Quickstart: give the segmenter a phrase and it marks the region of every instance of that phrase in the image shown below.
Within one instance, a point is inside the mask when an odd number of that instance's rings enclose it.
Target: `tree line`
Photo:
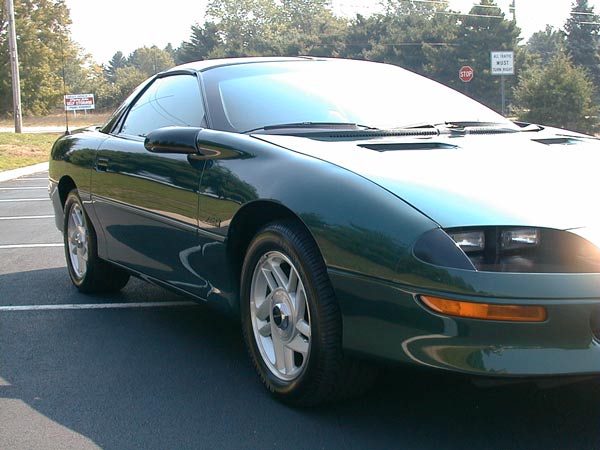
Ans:
[[[381,0],[381,13],[344,19],[335,15],[328,0],[210,0],[203,22],[191,25],[189,39],[176,47],[141,47],[127,56],[118,50],[107,65],[98,66],[71,40],[69,11],[63,0],[15,0],[15,6],[22,80],[23,109],[26,114],[44,114],[61,107],[63,93],[95,93],[98,108],[114,109],[143,79],[174,65],[202,59],[244,56],[291,56],[304,55],[364,59],[395,64],[433,79],[465,93],[497,111],[501,110],[500,77],[491,74],[490,51],[515,51],[515,76],[505,76],[509,115],[525,121],[539,122],[589,132],[598,132],[598,110],[600,87],[600,18],[586,0],[574,0],[569,18],[561,29],[549,27],[532,35],[528,42],[522,42],[520,28],[512,16],[506,16],[493,0],[480,0],[466,15],[450,9],[447,3],[406,0]],[[4,5],[0,9],[0,114],[7,115],[12,111],[12,103]],[[462,83],[457,76],[462,65],[474,67],[475,76],[470,83]]]

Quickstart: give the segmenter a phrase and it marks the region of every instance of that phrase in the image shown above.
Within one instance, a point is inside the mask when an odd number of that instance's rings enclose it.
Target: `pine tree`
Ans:
[[[212,52],[214,52],[218,46],[222,44],[219,35],[219,28],[212,22],[208,21],[202,26],[198,24],[192,26],[190,40],[183,42],[177,52],[176,60],[178,64],[208,59]]]
[[[537,57],[542,65],[546,65],[552,59],[557,55],[566,51],[566,36],[564,32],[555,29],[551,26],[547,24],[545,30],[534,33],[527,42],[526,50],[528,53]]]
[[[554,126],[594,134],[598,129],[598,108],[593,102],[594,87],[592,82],[585,71],[580,66],[573,66],[568,56],[564,52],[560,52],[545,66],[538,65],[531,67],[521,75],[519,85],[515,90],[515,99],[519,108],[519,118],[524,121]]]
[[[104,73],[107,79],[111,82],[115,82],[116,78],[116,71],[121,68],[125,67],[128,63],[127,60],[121,51],[117,51],[113,56],[109,62],[107,67],[105,69]]]
[[[566,43],[568,52],[574,65],[583,67],[591,77],[596,87],[600,89],[600,45],[599,41],[600,27],[600,17],[594,11],[594,7],[588,5],[588,0],[577,0],[573,3],[571,14],[565,25],[565,31],[567,35]]]

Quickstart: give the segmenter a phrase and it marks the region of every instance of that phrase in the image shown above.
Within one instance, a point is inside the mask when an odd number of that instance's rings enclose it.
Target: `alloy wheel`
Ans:
[[[252,278],[250,301],[250,314],[255,339],[262,358],[267,367],[278,379],[288,382],[297,379],[305,369],[309,358],[311,342],[311,324],[306,291],[297,269],[286,255],[277,251],[271,251],[262,256],[255,267]]]
[[[80,205],[76,203],[71,206],[68,220],[67,237],[69,258],[74,272],[78,279],[84,278],[87,272],[89,255],[88,232],[83,211]]]

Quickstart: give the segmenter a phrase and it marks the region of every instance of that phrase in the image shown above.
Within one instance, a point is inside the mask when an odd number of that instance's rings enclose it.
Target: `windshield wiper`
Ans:
[[[251,133],[257,131],[265,131],[281,129],[333,129],[340,130],[338,129],[347,130],[378,130],[376,128],[349,122],[309,122],[301,122],[266,125],[242,132],[244,134]]]

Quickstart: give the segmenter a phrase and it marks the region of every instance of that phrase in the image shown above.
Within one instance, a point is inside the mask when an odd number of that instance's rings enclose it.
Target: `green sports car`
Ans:
[[[357,61],[301,57],[297,58],[248,58],[195,62],[160,73],[138,87],[104,126],[67,133],[53,145],[50,164],[50,191],[58,227],[63,233],[68,272],[74,285],[83,293],[119,290],[134,275],[205,302],[240,318],[248,351],[262,382],[276,397],[293,405],[311,405],[338,399],[366,388],[373,379],[373,361],[411,364],[483,377],[530,377],[600,374],[600,276],[599,141],[591,136],[530,124],[514,123],[457,92],[418,75],[390,65]]]

